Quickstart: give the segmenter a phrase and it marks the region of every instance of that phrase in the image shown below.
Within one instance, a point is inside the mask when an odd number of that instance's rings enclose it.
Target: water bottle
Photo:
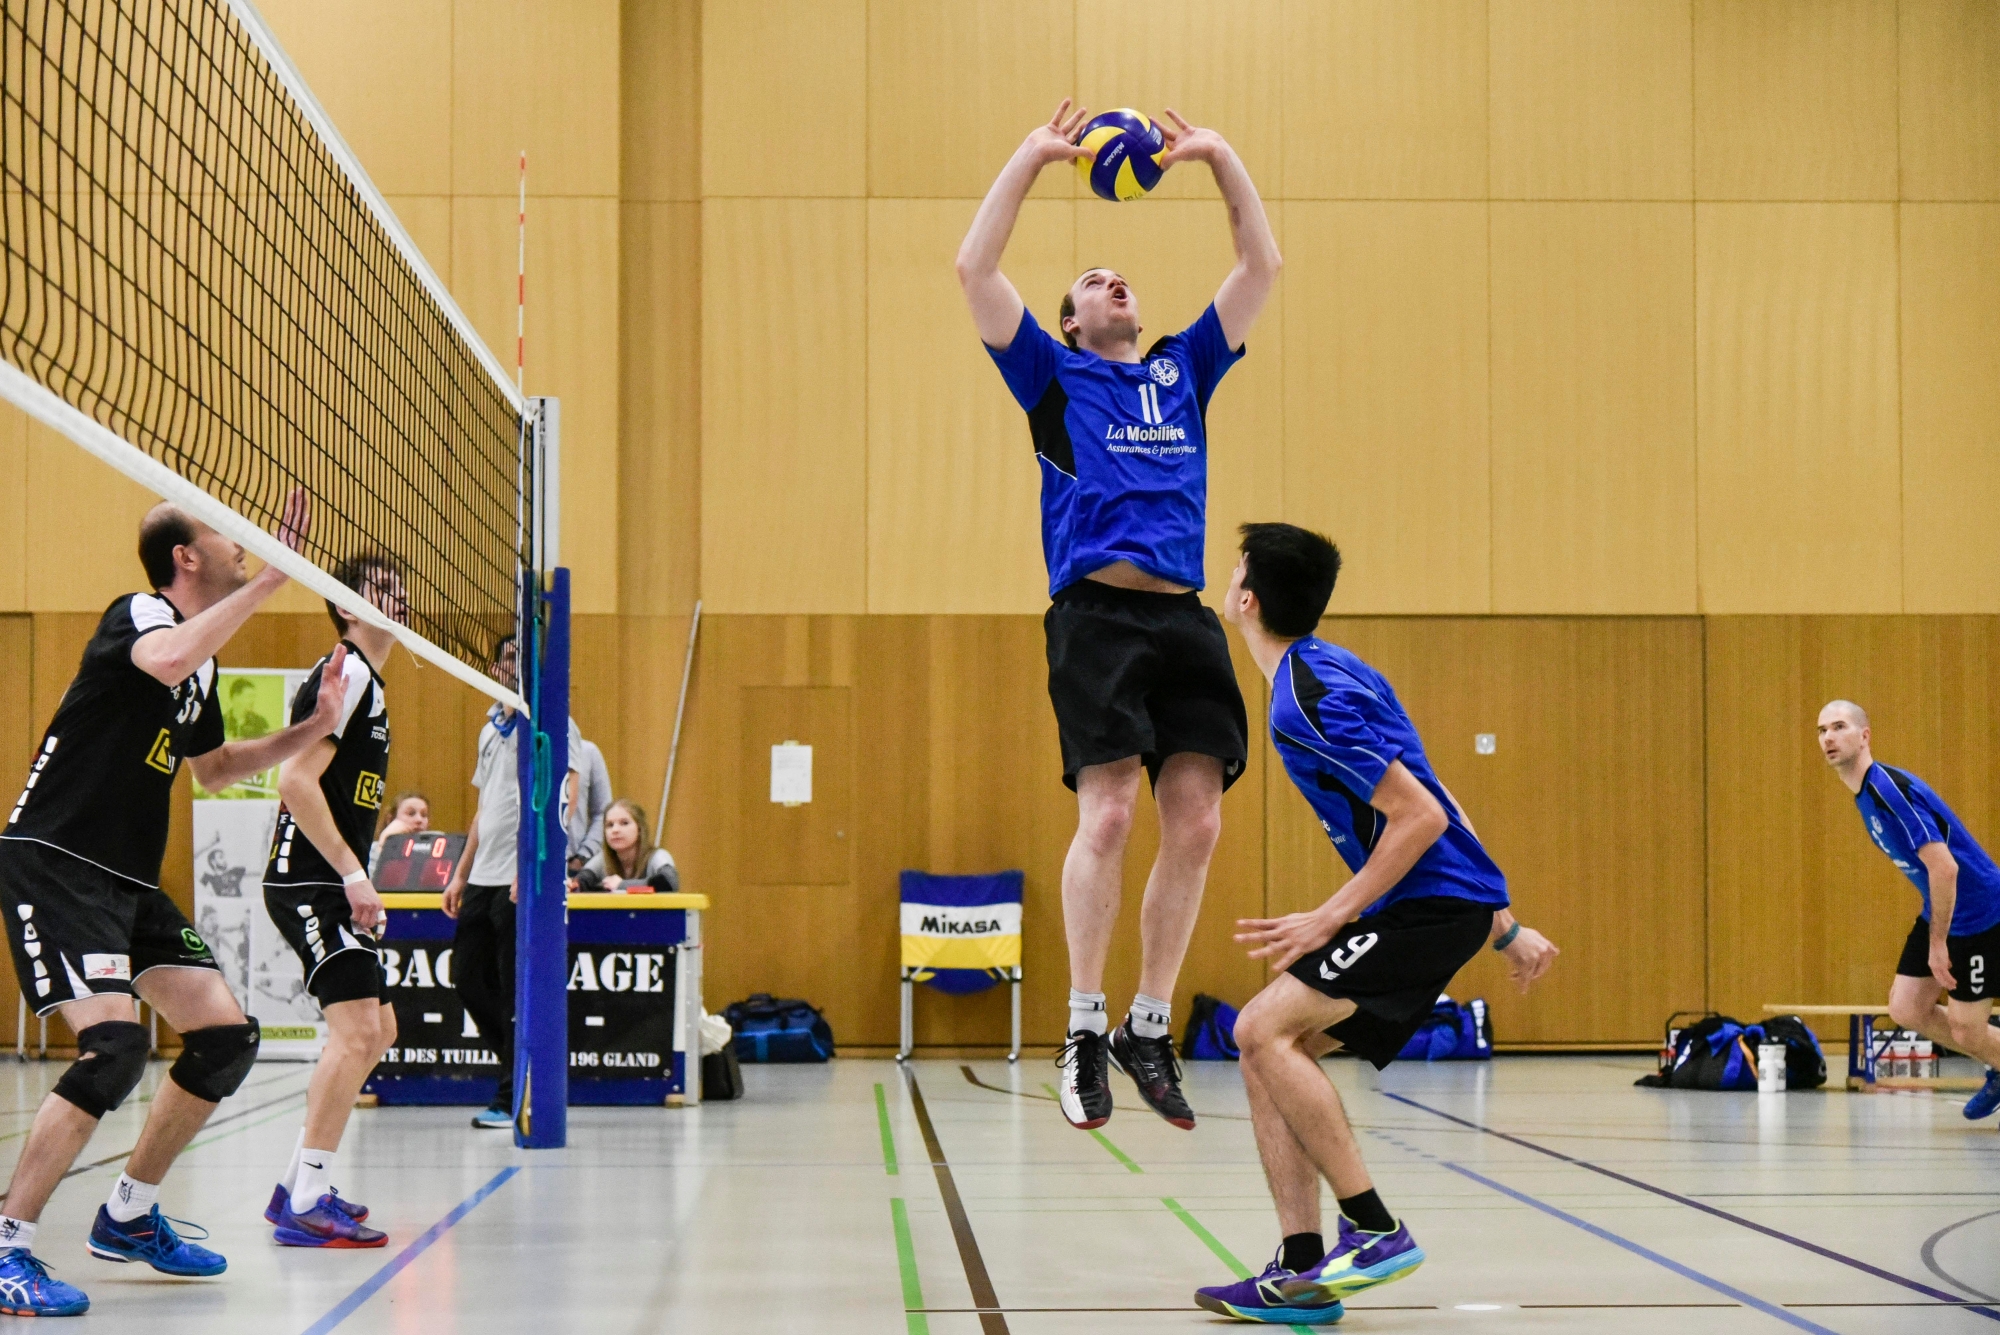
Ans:
[[[1786,1046],[1780,1042],[1764,1042],[1758,1046],[1758,1088],[1760,1093],[1783,1093],[1787,1087],[1787,1077]]]
[[[1933,1079],[1937,1077],[1938,1061],[1933,1042],[1927,1038],[1920,1037],[1915,1041],[1914,1074],[1920,1078]]]

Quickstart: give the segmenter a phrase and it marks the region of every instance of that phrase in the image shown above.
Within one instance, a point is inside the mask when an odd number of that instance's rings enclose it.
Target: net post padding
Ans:
[[[88,416],[4,359],[0,359],[0,395],[127,477],[244,547],[247,551],[364,622],[389,631],[413,653],[501,703],[527,713],[527,701],[418,634],[390,620],[371,603],[240,514]]]

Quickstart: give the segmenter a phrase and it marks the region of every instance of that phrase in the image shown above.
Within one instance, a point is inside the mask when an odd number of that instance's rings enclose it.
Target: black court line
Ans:
[[[279,1098],[218,1118],[211,1118],[202,1125],[202,1132],[214,1126],[226,1124],[304,1096],[306,1090],[297,1090]],[[128,1149],[73,1168],[64,1174],[63,1180],[127,1159],[137,1148],[136,1144]]]
[[[1935,1276],[1987,1302],[1996,1302],[2000,1299],[1964,1282],[1943,1269],[1936,1259],[1936,1247],[1949,1234],[1965,1226],[2000,1214],[1999,1210],[1978,1214],[1949,1225],[1935,1232],[1926,1240],[1921,1249],[1921,1256],[1927,1269]]]
[[[1555,1160],[1584,1169],[1758,1233],[1922,1295],[1999,1322],[2000,1313],[1989,1307],[1967,1304],[1959,1295],[1948,1293],[1917,1281],[1722,1209],[1616,1171],[1454,1115],[1393,1092],[1379,1091],[1382,1096]]]
[[[949,1165],[937,1136],[915,1072],[908,1063],[901,1067],[911,1095],[914,1110],[957,1246],[972,1298],[979,1315],[983,1335],[1009,1335],[1009,1329],[973,1232]]]

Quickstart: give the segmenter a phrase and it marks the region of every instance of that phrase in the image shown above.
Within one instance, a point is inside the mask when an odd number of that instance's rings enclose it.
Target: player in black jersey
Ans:
[[[389,719],[381,668],[394,644],[393,632],[367,624],[329,602],[327,611],[342,639],[333,653],[347,652],[337,694],[333,678],[307,677],[291,704],[292,721],[312,718],[326,693],[336,693],[341,702],[337,725],[283,765],[278,783],[282,801],[264,879],[266,909],[300,958],[308,991],[321,1004],[330,1034],[310,1084],[306,1116],[292,1159],[264,1214],[282,1245],[336,1248],[380,1247],[388,1235],[362,1225],[368,1210],[339,1196],[332,1181],[336,1156],[351,1108],[364,1082],[396,1037],[395,1013],[386,1000],[376,937],[384,915],[381,901],[366,872],[367,859],[382,801],[390,747]],[[369,552],[344,561],[335,576],[399,624],[406,619],[403,581],[392,558]]]
[[[225,742],[216,690],[215,654],[287,577],[272,567],[248,577],[242,547],[165,502],[147,513],[139,529],[139,554],[154,592],[122,596],[106,610],[34,759],[25,787],[0,833],[0,904],[22,989],[41,1015],[57,1009],[77,1036],[79,1056],[38,1110],[0,1210],[0,1312],[71,1316],[89,1307],[82,1292],[54,1278],[30,1250],[42,1208],[104,1116],[123,1102],[144,1075],[150,1044],[131,999],[138,994],[182,1035],[183,1050],[155,1095],[142,1132],[88,1239],[92,1255],[119,1262],[143,1261],[170,1275],[214,1275],[227,1267],[222,1256],[183,1240],[156,1204],[159,1182],[220,1101],[238,1088],[257,1056],[258,1026],[243,1015],[206,944],[159,884],[174,778],[184,757],[199,784],[212,792],[282,762],[334,727],[338,701],[330,699],[302,723],[256,740]],[[290,496],[277,536],[296,551],[308,521],[305,495]],[[337,681],[346,655],[338,651],[323,670]]]

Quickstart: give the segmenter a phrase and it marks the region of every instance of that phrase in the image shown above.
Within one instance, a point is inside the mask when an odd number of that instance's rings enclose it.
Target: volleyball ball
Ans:
[[[1076,143],[1091,152],[1091,157],[1076,160],[1079,170],[1095,194],[1108,201],[1117,202],[1141,197],[1157,185],[1164,171],[1159,161],[1166,151],[1165,139],[1160,127],[1141,111],[1120,108],[1096,116],[1087,123]]]

